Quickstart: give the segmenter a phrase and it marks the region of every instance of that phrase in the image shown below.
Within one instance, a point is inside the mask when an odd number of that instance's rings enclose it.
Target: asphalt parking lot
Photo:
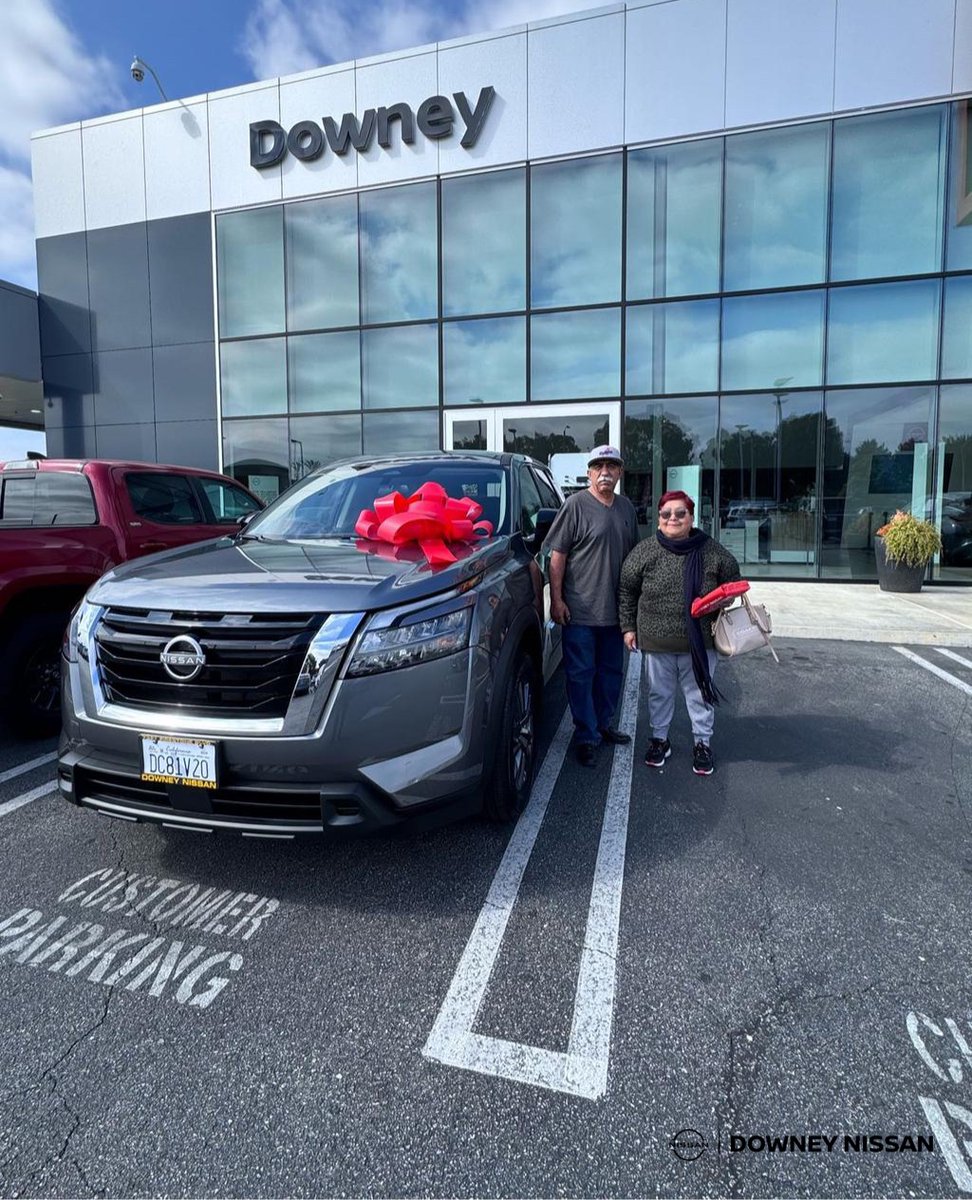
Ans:
[[[420,835],[294,844],[170,833],[75,810],[51,792],[53,743],[2,742],[0,757],[0,1191],[4,1196],[229,1195],[508,1196],[958,1196],[972,1193],[972,938],[972,649],[777,640],[781,667],[761,653],[719,668],[726,703],[716,722],[717,774],[695,778],[683,711],[672,731],[675,752],[662,772],[641,764],[649,730],[632,671],[621,719],[637,733],[634,751],[607,751],[592,773],[567,755],[561,678],[551,682],[543,724],[544,761],[529,809],[513,833],[474,820]]]

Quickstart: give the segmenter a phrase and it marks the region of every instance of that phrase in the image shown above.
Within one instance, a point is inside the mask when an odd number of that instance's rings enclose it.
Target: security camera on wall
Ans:
[[[141,83],[144,79],[144,68],[137,57],[133,59],[130,69],[132,77],[135,81]]]

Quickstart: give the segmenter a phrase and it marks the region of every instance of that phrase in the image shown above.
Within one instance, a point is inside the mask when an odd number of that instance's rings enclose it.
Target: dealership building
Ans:
[[[620,4],[38,132],[32,142],[44,426],[51,455],[138,458],[222,468],[268,498],[314,468],[348,455],[447,448],[520,450],[546,462],[608,440],[623,448],[626,490],[646,516],[666,488],[682,485],[697,498],[697,523],[734,551],[748,576],[827,579],[874,578],[874,531],[899,507],[939,520],[945,543],[933,579],[972,581],[972,0],[651,0]]]

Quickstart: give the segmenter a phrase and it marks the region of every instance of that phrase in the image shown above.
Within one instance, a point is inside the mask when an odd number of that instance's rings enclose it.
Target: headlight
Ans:
[[[102,607],[82,601],[75,611],[67,627],[62,648],[66,658],[71,662],[77,662],[79,657],[88,659],[88,644],[95,624],[103,612]]]
[[[472,607],[465,608],[436,617],[400,624],[392,628],[377,629],[366,632],[358,644],[348,669],[348,675],[353,677],[401,668],[458,652],[468,647],[472,614]]]

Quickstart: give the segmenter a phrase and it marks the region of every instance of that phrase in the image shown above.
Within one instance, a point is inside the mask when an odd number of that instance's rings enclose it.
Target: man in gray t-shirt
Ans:
[[[568,699],[575,727],[574,741],[578,760],[583,766],[595,766],[599,743],[624,744],[631,739],[612,725],[623,681],[624,645],[618,618],[618,591],[622,561],[638,541],[637,518],[632,502],[615,491],[624,464],[617,448],[605,445],[592,450],[588,464],[589,488],[570,496],[556,517],[544,544],[550,551],[551,618],[563,627],[562,640]]]

